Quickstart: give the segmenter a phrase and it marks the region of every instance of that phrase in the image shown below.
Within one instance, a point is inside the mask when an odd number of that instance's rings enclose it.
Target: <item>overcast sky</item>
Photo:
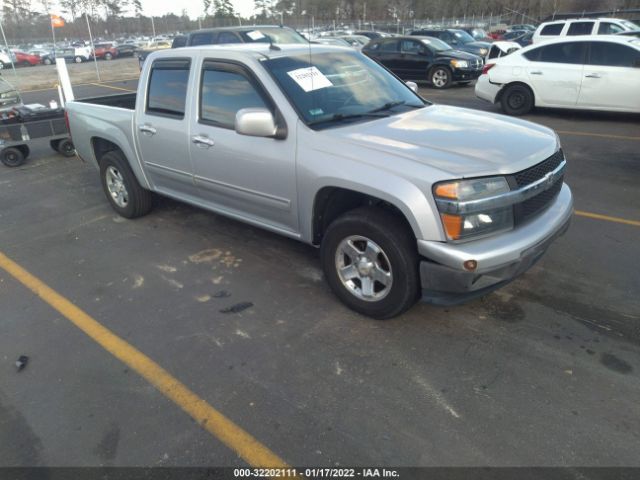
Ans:
[[[192,18],[196,18],[203,13],[203,0],[142,0],[143,9],[145,15],[155,15],[159,16],[168,13],[174,13],[179,15],[183,9],[187,9],[188,15]],[[244,17],[253,15],[254,4],[253,0],[232,0],[236,11]]]

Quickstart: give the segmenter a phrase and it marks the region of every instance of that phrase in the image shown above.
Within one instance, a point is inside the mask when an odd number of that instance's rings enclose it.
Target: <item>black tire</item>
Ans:
[[[438,89],[445,89],[450,87],[452,83],[453,76],[451,71],[448,67],[444,66],[435,66],[430,70],[428,79],[432,87]]]
[[[25,67],[29,67],[33,65],[28,61],[27,62],[26,60],[22,62],[22,66]]]
[[[113,57],[111,53],[110,52],[106,52],[104,56],[104,60],[107,60],[108,61],[113,59]]]
[[[50,147],[55,151],[58,152],[58,144],[59,144],[61,140],[59,139],[55,139],[48,142],[50,143]]]
[[[384,209],[373,207],[363,207],[348,212],[332,222],[326,231],[321,246],[321,261],[325,276],[330,287],[343,303],[356,312],[377,319],[389,319],[402,313],[415,304],[418,299],[420,290],[419,264],[415,238],[412,232],[403,219]],[[386,295],[378,300],[364,300],[350,290],[341,279],[338,270],[338,250],[342,242],[353,236],[366,238],[374,242],[382,250],[384,257],[377,256],[376,265],[383,261],[389,264],[384,266],[390,273],[393,280]]]
[[[145,189],[140,185],[132,171],[126,159],[122,153],[118,151],[111,151],[104,154],[99,160],[100,168],[101,182],[106,196],[112,207],[119,215],[130,219],[139,217],[147,214],[153,208],[153,193]],[[107,183],[107,173],[111,167],[121,175],[128,198],[126,205],[118,205],[109,190]]]
[[[74,58],[74,62],[79,64],[83,62],[83,58],[79,56],[77,56]]]
[[[506,114],[516,116],[524,115],[532,110],[534,106],[534,96],[529,87],[521,84],[516,84],[506,87],[506,88],[500,99],[502,109]]]
[[[65,139],[59,140],[57,146],[56,150],[61,154],[66,157],[73,157],[75,154],[75,148],[71,140],[67,138]]]
[[[43,64],[46,65],[51,65],[53,62],[50,58],[46,58],[43,60]]]
[[[0,160],[5,166],[10,167],[17,167],[23,164],[26,158],[26,156],[21,148],[15,147],[9,147],[4,149],[0,153]]]

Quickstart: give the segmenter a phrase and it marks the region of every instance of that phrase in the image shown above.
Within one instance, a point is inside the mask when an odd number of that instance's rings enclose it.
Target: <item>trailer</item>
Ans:
[[[14,167],[21,166],[30,154],[30,144],[35,140],[48,140],[52,149],[66,157],[75,156],[75,149],[69,135],[65,119],[64,108],[46,108],[42,106],[24,106],[16,108],[8,114],[3,114],[0,123],[0,160],[5,166]]]

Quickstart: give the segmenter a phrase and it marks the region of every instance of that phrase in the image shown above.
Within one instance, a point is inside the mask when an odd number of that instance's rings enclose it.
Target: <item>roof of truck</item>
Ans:
[[[274,44],[277,50],[271,48],[270,44],[264,43],[245,43],[243,44],[229,44],[205,45],[163,50],[154,53],[155,58],[170,57],[179,57],[181,52],[190,51],[219,52],[232,52],[237,55],[243,55],[254,58],[275,58],[308,54],[319,54],[323,53],[344,51],[351,52],[357,51],[348,46],[337,46],[317,44]]]

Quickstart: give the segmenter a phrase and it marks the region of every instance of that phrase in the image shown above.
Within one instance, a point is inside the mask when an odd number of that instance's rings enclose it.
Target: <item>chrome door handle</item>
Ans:
[[[602,77],[598,74],[594,73],[590,73],[585,75],[586,78],[594,78],[598,79]]]
[[[535,75],[543,75],[543,72],[541,71],[533,71],[531,72],[530,73],[530,74]]]
[[[211,139],[205,136],[201,136],[200,135],[192,137],[192,142],[197,145],[209,148],[209,147],[213,147],[215,144],[214,140]]]
[[[157,132],[156,128],[153,127],[149,125],[141,125],[137,128],[139,128],[139,131],[145,134],[151,135],[155,135]]]

